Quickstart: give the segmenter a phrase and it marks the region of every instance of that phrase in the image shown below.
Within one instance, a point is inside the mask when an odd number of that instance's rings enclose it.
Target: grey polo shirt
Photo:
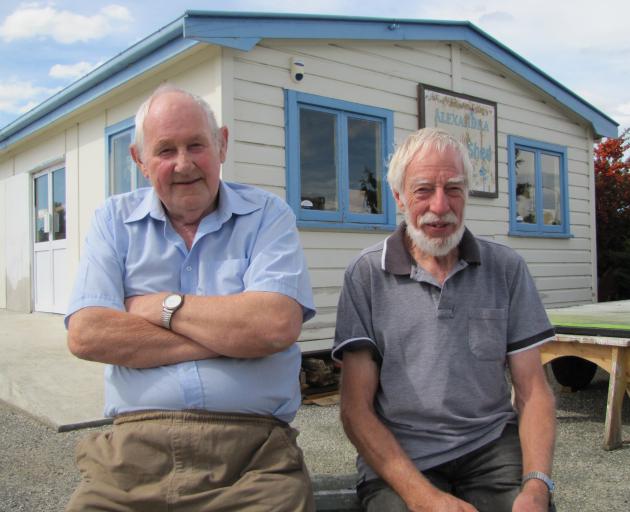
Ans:
[[[551,339],[554,334],[532,278],[523,259],[511,249],[495,242],[479,239],[466,230],[459,247],[460,260],[441,286],[431,274],[415,264],[405,245],[404,223],[385,241],[363,251],[347,268],[338,307],[333,358],[341,362],[345,350],[370,349],[380,368],[380,385],[375,398],[376,412],[421,471],[449,461],[483,446],[499,437],[506,423],[516,421],[506,377],[506,356],[537,346]],[[369,480],[377,476],[359,455],[357,465],[361,478]]]

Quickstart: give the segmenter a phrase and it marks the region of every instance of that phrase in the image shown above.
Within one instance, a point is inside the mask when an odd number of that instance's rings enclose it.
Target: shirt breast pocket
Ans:
[[[483,361],[493,361],[505,359],[507,340],[507,309],[497,308],[474,308],[469,310],[468,327],[468,333],[469,345],[472,352],[477,359]]]
[[[244,278],[248,265],[248,259],[230,259],[226,260],[212,260],[205,262],[200,265],[200,273],[198,283],[197,295],[226,295],[239,293],[244,290]]]

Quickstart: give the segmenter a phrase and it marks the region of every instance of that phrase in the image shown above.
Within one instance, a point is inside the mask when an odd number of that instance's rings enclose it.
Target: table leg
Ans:
[[[605,450],[612,450],[621,447],[622,443],[621,434],[621,410],[623,401],[626,391],[626,359],[624,351],[628,349],[624,347],[611,347],[611,368],[606,412],[604,441],[603,446]]]

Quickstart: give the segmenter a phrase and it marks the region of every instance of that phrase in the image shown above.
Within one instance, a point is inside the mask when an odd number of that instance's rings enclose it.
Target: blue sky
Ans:
[[[625,127],[630,127],[630,37],[627,26],[630,15],[630,2],[626,0],[574,0],[570,2],[561,0],[400,0],[387,5],[381,0],[266,0],[204,0],[185,0],[181,2],[170,0],[67,0],[30,2],[3,0],[0,4],[0,127],[5,126],[56,92],[69,85],[97,65],[106,61],[156,30],[176,19],[188,10],[266,12],[283,12],[418,19],[468,20],[522,56]]]

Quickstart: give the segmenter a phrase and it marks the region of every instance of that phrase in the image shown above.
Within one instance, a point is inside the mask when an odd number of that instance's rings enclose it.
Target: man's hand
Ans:
[[[545,484],[541,481],[529,480],[523,488],[523,489],[514,502],[512,510],[514,512],[548,512],[549,508],[549,493]]]
[[[125,301],[125,307],[128,313],[136,315],[157,326],[162,327],[161,317],[163,301],[168,294],[167,292],[161,292],[159,293],[155,293],[128,297]]]
[[[470,504],[450,494],[437,490],[435,496],[430,499],[428,505],[421,505],[407,504],[408,508],[413,512],[477,512],[476,508]],[[423,501],[427,502],[426,497]]]

